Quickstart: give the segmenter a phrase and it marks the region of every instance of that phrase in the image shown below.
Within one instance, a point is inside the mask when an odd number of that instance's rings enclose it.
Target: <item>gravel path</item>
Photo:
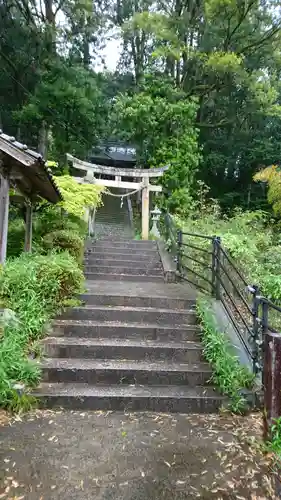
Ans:
[[[198,498],[209,500],[213,499],[262,500],[274,499],[273,480],[268,473],[267,459],[259,451],[255,444],[261,435],[261,425],[259,415],[244,417],[209,415],[188,415],[136,413],[130,414],[95,412],[39,411],[11,420],[0,414],[1,444],[1,481],[0,498],[14,500],[178,500]]]

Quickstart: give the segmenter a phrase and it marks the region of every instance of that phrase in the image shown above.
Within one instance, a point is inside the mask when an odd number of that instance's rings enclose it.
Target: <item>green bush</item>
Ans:
[[[205,357],[212,367],[213,373],[212,380],[221,392],[229,398],[230,408],[233,412],[239,413],[244,411],[246,407],[246,402],[242,394],[243,389],[248,389],[252,387],[254,382],[254,375],[239,363],[238,358],[230,352],[230,345],[224,333],[220,332],[217,327],[214,315],[211,309],[210,304],[206,298],[199,298],[197,302],[197,311],[202,328],[202,341]]]
[[[85,238],[87,234],[88,227],[86,222],[81,218],[77,216],[70,214],[64,214],[62,208],[57,206],[47,206],[41,211],[35,214],[34,226],[34,230],[35,236],[43,237],[46,234],[54,231],[61,230],[68,230],[77,233],[81,238]]]
[[[17,257],[22,253],[24,248],[25,228],[24,220],[21,218],[16,218],[16,219],[9,221],[8,231],[7,248],[7,253],[8,257]]]
[[[82,238],[77,233],[66,230],[58,230],[47,234],[43,238],[43,244],[46,249],[50,250],[67,251],[75,258],[77,262],[81,264],[83,259],[84,249],[84,242]]]
[[[27,386],[34,386],[40,380],[40,371],[37,364],[28,357],[33,350],[32,343],[43,337],[45,327],[51,317],[58,313],[65,300],[72,297],[82,289],[83,275],[75,259],[66,252],[58,253],[51,253],[46,256],[39,255],[23,254],[18,258],[8,261],[0,274],[0,300],[15,313],[16,317],[13,321],[8,322],[2,326],[0,349],[0,405],[11,408],[17,408],[19,404],[17,391],[13,390],[14,382],[20,382]]]
[[[281,302],[281,276],[279,271],[281,264],[281,241],[279,232],[266,213],[259,211],[251,212],[238,210],[231,216],[222,216],[216,202],[201,206],[201,211],[195,210],[189,217],[184,219],[176,217],[175,222],[184,232],[195,233],[211,236],[215,235],[221,237],[222,244],[234,261],[248,282],[259,286],[262,294],[276,302]],[[185,248],[186,252],[205,263],[204,268],[196,262],[188,261],[188,265],[201,274],[205,272],[205,277],[210,279],[210,274],[206,270],[206,265],[210,265],[210,258],[205,254],[191,248]],[[184,243],[189,243],[207,250],[212,250],[210,241],[187,235],[183,237]]]

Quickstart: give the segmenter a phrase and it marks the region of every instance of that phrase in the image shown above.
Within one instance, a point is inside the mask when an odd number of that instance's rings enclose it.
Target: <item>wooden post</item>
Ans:
[[[142,199],[142,239],[144,240],[148,240],[149,236],[149,178],[144,176],[143,180]]]
[[[274,420],[281,417],[281,379],[280,375],[281,371],[281,334],[267,331],[264,336],[264,374],[263,378],[264,390],[264,436],[266,440],[270,439],[270,430]]]
[[[0,189],[0,264],[3,265],[6,259],[7,249],[8,222],[9,210],[9,179],[0,175],[1,186]]]
[[[28,204],[26,208],[26,221],[25,238],[24,251],[30,253],[32,250],[32,221],[33,209],[32,204]]]

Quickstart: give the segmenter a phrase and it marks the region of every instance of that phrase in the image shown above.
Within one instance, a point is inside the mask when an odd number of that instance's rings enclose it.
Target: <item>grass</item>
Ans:
[[[274,457],[273,464],[273,468],[279,473],[280,473],[281,467],[281,415],[279,418],[275,419],[274,420],[272,425],[270,429],[270,439],[271,440],[266,443],[266,451],[272,453]]]
[[[210,306],[210,302],[204,297],[200,297],[197,302],[197,311],[202,328],[202,340],[204,355],[212,367],[213,373],[212,379],[222,394],[226,395],[229,400],[229,408],[235,413],[243,413],[247,407],[246,401],[242,394],[243,389],[252,389],[254,381],[254,375],[248,370],[244,366],[240,365],[238,358],[231,353],[230,349],[230,345],[226,337],[225,333],[219,331],[216,324],[215,318]]]
[[[13,312],[2,319],[0,350],[0,405],[11,410],[17,410],[21,407],[25,409],[35,401],[27,395],[26,390],[22,393],[14,389],[16,383],[26,388],[31,388],[38,384],[41,374],[38,365],[34,359],[38,353],[38,341],[44,336],[47,324],[54,315],[58,313],[66,301],[80,291],[83,281],[83,274],[76,260],[67,252],[53,253],[46,255],[37,255],[23,254],[19,257],[12,260],[8,260],[0,276],[0,301]]]

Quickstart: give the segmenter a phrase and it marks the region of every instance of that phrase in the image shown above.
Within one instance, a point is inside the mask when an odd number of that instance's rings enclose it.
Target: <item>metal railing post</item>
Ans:
[[[264,358],[265,354],[264,350],[265,336],[269,329],[269,304],[267,300],[262,300],[262,337],[259,341],[259,344],[261,352],[261,360],[262,378],[262,382],[264,385],[264,365],[265,363]]]
[[[260,327],[259,312],[260,301],[259,292],[259,287],[253,284],[252,291],[253,296],[252,305],[253,330],[253,344],[254,344],[252,356],[253,360],[253,372],[256,373],[259,371],[258,356],[259,348],[258,350],[259,334]]]
[[[177,252],[176,259],[177,271],[180,272],[181,272],[181,257],[182,249],[183,237],[182,230],[178,229],[177,232]]]
[[[215,294],[216,274],[216,237],[214,236],[212,240],[212,256],[211,271],[212,275],[211,279],[212,283],[212,294],[215,298],[216,292]]]
[[[213,296],[218,300],[220,300],[221,296],[220,276],[221,272],[221,238],[216,236],[214,236],[212,240],[212,280]]]
[[[262,300],[262,332],[263,334],[267,332],[268,331],[269,323],[269,305],[267,300]]]

